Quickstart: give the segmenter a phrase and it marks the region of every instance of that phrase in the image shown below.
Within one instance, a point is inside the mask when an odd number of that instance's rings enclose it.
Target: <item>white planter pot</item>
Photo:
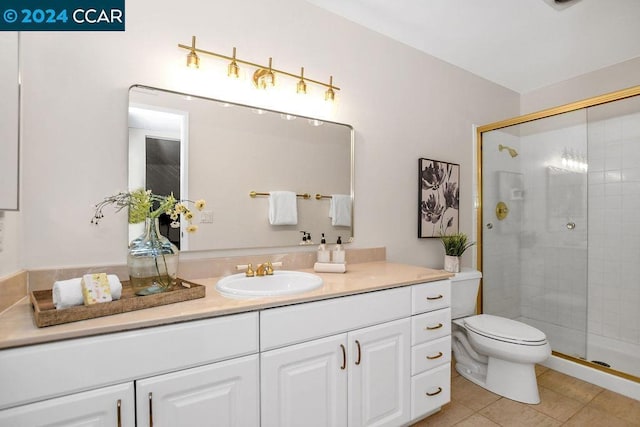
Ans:
[[[452,256],[445,255],[444,264],[444,270],[449,272],[458,273],[460,270],[460,257]]]

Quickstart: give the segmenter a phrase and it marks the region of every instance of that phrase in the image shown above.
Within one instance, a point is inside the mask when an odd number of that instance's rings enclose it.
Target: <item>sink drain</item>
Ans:
[[[606,362],[595,360],[590,361],[595,364],[596,364],[609,368],[612,366]]]

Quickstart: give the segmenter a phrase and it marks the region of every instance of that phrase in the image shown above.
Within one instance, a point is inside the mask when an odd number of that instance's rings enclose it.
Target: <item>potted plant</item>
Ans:
[[[450,272],[456,273],[460,271],[460,257],[467,249],[475,244],[475,242],[469,242],[466,234],[459,232],[458,233],[447,235],[441,235],[440,239],[445,250],[444,270]]]

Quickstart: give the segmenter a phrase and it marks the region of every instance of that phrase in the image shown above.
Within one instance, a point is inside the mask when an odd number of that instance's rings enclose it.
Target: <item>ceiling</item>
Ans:
[[[520,93],[524,93],[640,56],[640,0],[574,0],[560,5],[551,0],[306,0],[311,3],[471,72]]]

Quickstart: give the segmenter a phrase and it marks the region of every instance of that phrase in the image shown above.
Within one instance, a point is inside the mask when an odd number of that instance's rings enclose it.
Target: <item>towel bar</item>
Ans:
[[[269,196],[270,194],[271,193],[261,192],[252,191],[249,193],[249,197],[254,198],[258,196]],[[309,193],[305,193],[303,194],[296,194],[297,197],[300,197],[304,199],[308,199],[312,197],[310,195]]]

